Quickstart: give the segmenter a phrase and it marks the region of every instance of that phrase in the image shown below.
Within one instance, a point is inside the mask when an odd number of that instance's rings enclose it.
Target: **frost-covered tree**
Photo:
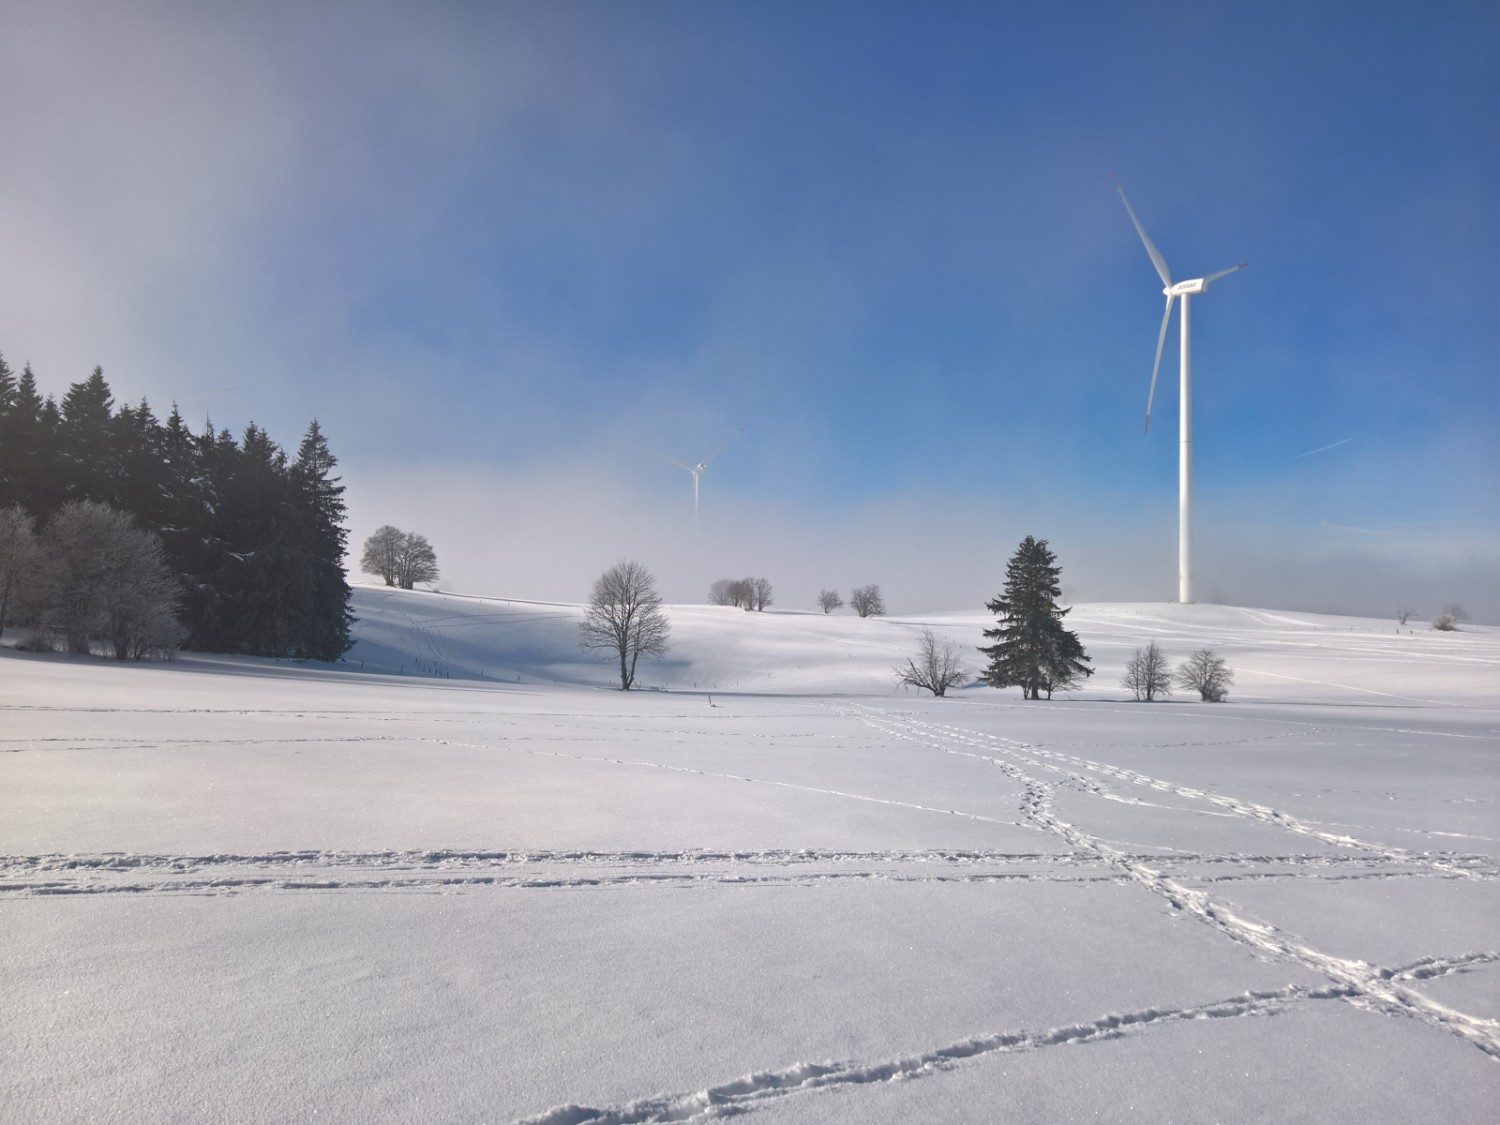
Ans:
[[[917,657],[908,659],[904,667],[898,666],[895,670],[898,684],[930,690],[937,697],[943,697],[948,689],[960,685],[967,676],[961,665],[958,646],[947,643],[939,643],[930,629],[923,629]]]
[[[844,604],[842,597],[836,591],[825,589],[820,591],[817,597],[818,604],[825,614],[831,613],[833,610],[841,608]]]
[[[1159,695],[1170,695],[1173,675],[1170,665],[1156,642],[1152,641],[1145,647],[1137,648],[1127,662],[1121,685],[1134,693],[1135,699],[1151,702]]]
[[[670,626],[661,608],[661,600],[655,589],[655,579],[647,568],[635,561],[622,561],[604,572],[594,583],[584,619],[580,624],[580,648],[617,658],[622,690],[629,690],[634,684],[638,659],[643,656],[658,656],[667,654]]]
[[[1174,677],[1175,684],[1185,690],[1199,691],[1201,701],[1220,702],[1227,698],[1228,688],[1233,680],[1232,672],[1225,660],[1207,647],[1192,653],[1178,669]]]
[[[177,617],[181,587],[168,566],[159,536],[136,527],[128,515],[93,501],[70,501],[48,521],[41,538],[43,563],[38,595],[39,623],[45,635],[57,637],[71,653],[89,653],[93,639],[107,640],[117,660],[143,659],[149,656],[171,657],[184,634]]]
[[[885,615],[886,609],[880,589],[877,584],[853,588],[848,603],[860,618]]]
[[[13,505],[0,511],[0,634],[35,577],[39,555],[33,517],[18,505]]]
[[[990,661],[982,676],[989,685],[999,688],[1019,686],[1025,699],[1040,699],[1044,691],[1049,699],[1053,691],[1068,689],[1093,673],[1088,657],[1076,635],[1062,625],[1062,619],[1070,610],[1058,606],[1060,569],[1046,542],[1027,535],[1008,562],[1004,591],[986,605],[989,611],[998,615],[997,627],[982,634],[997,643],[979,649]]]
[[[347,648],[350,619],[344,578],[341,486],[326,471],[335,463],[315,421],[294,462],[253,422],[239,445],[229,433],[207,424],[201,435],[193,434],[175,406],[165,424],[158,420],[145,400],[116,410],[101,368],[68,389],[61,404],[41,396],[29,364],[17,379],[0,357],[0,510],[18,502],[43,528],[70,500],[95,502],[129,514],[139,529],[160,534],[168,565],[181,581],[180,617],[187,629],[186,645],[198,649],[272,656],[327,654]]]
[[[1468,620],[1468,616],[1462,606],[1456,603],[1451,603],[1444,606],[1432,621],[1432,628],[1441,631],[1459,631],[1459,623]]]

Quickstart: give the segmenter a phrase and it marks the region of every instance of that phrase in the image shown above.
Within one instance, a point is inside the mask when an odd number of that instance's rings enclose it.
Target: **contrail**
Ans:
[[[1353,438],[1345,438],[1331,444],[1305,452],[1294,457],[1292,459],[1300,459],[1319,454],[1351,442]]]

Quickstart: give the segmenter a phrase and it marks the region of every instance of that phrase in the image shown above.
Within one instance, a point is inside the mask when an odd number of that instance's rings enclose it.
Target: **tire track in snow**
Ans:
[[[1076,850],[1090,852],[1182,913],[1203,923],[1230,939],[1275,960],[1295,963],[1321,974],[1350,991],[1349,1001],[1387,1015],[1410,1016],[1465,1039],[1500,1063],[1500,1021],[1472,1016],[1434,1001],[1362,961],[1339,958],[1316,949],[1278,927],[1242,915],[1204,891],[1191,888],[1061,818],[1052,809],[1052,786],[1028,776],[1014,761],[992,759],[1007,775],[1025,778],[1024,815],[1045,830],[1059,836]],[[972,750],[955,751],[947,744],[955,741],[965,746],[986,745],[1026,764],[1063,773],[1071,772],[1040,759],[1073,760],[1089,766],[1100,766],[1033,746],[907,718],[909,740],[951,753],[975,754]],[[1322,840],[1328,837],[1275,810],[1192,789],[1185,789],[1129,770],[1102,769],[1179,793],[1216,801],[1237,812]],[[1399,849],[1370,845],[1345,837],[1331,837],[1343,846],[1365,848],[1393,859],[1427,864],[1470,876],[1469,872]],[[836,704],[837,709],[896,737],[902,736],[886,714],[865,705]]]

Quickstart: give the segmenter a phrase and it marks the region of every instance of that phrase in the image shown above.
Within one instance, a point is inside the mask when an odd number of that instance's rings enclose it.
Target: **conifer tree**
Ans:
[[[331,475],[338,462],[329,449],[316,418],[306,432],[291,470],[294,484],[299,494],[301,515],[307,525],[305,543],[309,604],[292,637],[292,656],[325,661],[337,660],[352,644],[349,631],[354,619],[349,607],[351,596],[343,565],[348,533],[343,526],[345,508],[341,478]]]
[[[118,478],[113,437],[113,398],[101,368],[96,366],[89,378],[71,386],[62,400],[60,423],[56,433],[57,468],[63,500],[89,500],[106,503],[112,500],[113,482]]]
[[[264,430],[251,423],[240,443],[208,421],[201,436],[194,436],[175,406],[165,425],[155,417],[146,401],[116,410],[101,368],[69,389],[61,404],[40,397],[29,364],[18,379],[0,356],[0,512],[16,504],[16,514],[44,526],[65,506],[87,503],[111,506],[160,539],[159,551],[180,583],[181,600],[175,606],[186,630],[187,647],[200,650],[335,660],[350,646],[350,593],[342,567],[345,547],[343,488],[333,470],[337,464],[316,421],[309,427],[293,463]]]
[[[138,406],[123,406],[111,421],[111,442],[114,448],[113,464],[114,476],[107,501],[116,507],[131,513],[142,526],[159,530],[166,522],[168,465],[163,444],[164,432],[146,400],[142,399]]]
[[[287,655],[291,623],[306,595],[290,562],[298,529],[285,454],[263,429],[250,422],[237,449],[230,438],[217,522],[221,547],[214,561],[216,586],[224,607],[223,624],[225,632],[218,641],[217,650],[265,656]]]
[[[37,502],[41,454],[43,400],[37,391],[35,378],[29,363],[0,403],[0,507],[20,503],[35,515],[43,513]]]
[[[0,353],[0,510],[20,501],[16,477],[18,468],[12,433],[14,424],[17,396],[17,380],[12,370]]]
[[[44,520],[60,509],[66,501],[66,496],[61,468],[62,458],[58,443],[58,435],[62,425],[61,414],[54,398],[49,395],[45,400],[41,400],[27,474],[23,504],[40,520]],[[22,389],[30,370],[29,366],[23,373]],[[34,376],[32,386],[34,393]]]
[[[1044,691],[1049,699],[1053,691],[1070,687],[1093,673],[1087,656],[1075,633],[1063,628],[1062,619],[1070,611],[1056,605],[1061,592],[1057,580],[1060,570],[1046,541],[1027,536],[1007,564],[1004,592],[986,605],[989,611],[999,616],[997,627],[982,634],[997,643],[979,649],[990,661],[982,676],[989,685],[999,688],[1019,686],[1025,699],[1039,699]]]
[[[10,411],[15,399],[17,387],[15,375],[5,360],[3,354],[0,354],[0,418]]]

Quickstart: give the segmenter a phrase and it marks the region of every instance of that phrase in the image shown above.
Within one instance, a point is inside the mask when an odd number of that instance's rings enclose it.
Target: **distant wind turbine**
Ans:
[[[694,517],[695,525],[698,519],[700,491],[700,479],[710,463],[723,452],[746,427],[742,426],[727,440],[720,446],[695,464],[689,464],[656,450],[651,450],[658,456],[687,471],[692,475],[693,483]]]
[[[1130,205],[1119,180],[1115,177],[1115,183],[1130,217],[1163,283],[1166,303],[1158,340],[1146,411],[1145,430],[1149,433],[1149,421],[1161,356],[1174,300],[1181,296],[1180,342],[1179,527],[1179,602],[1186,605],[1192,603],[1191,538],[1192,506],[1191,368],[1190,351],[1190,297],[1205,291],[1211,282],[1245,267],[1249,263],[1242,263],[1199,278],[1173,282],[1166,262],[1145,231]]]

